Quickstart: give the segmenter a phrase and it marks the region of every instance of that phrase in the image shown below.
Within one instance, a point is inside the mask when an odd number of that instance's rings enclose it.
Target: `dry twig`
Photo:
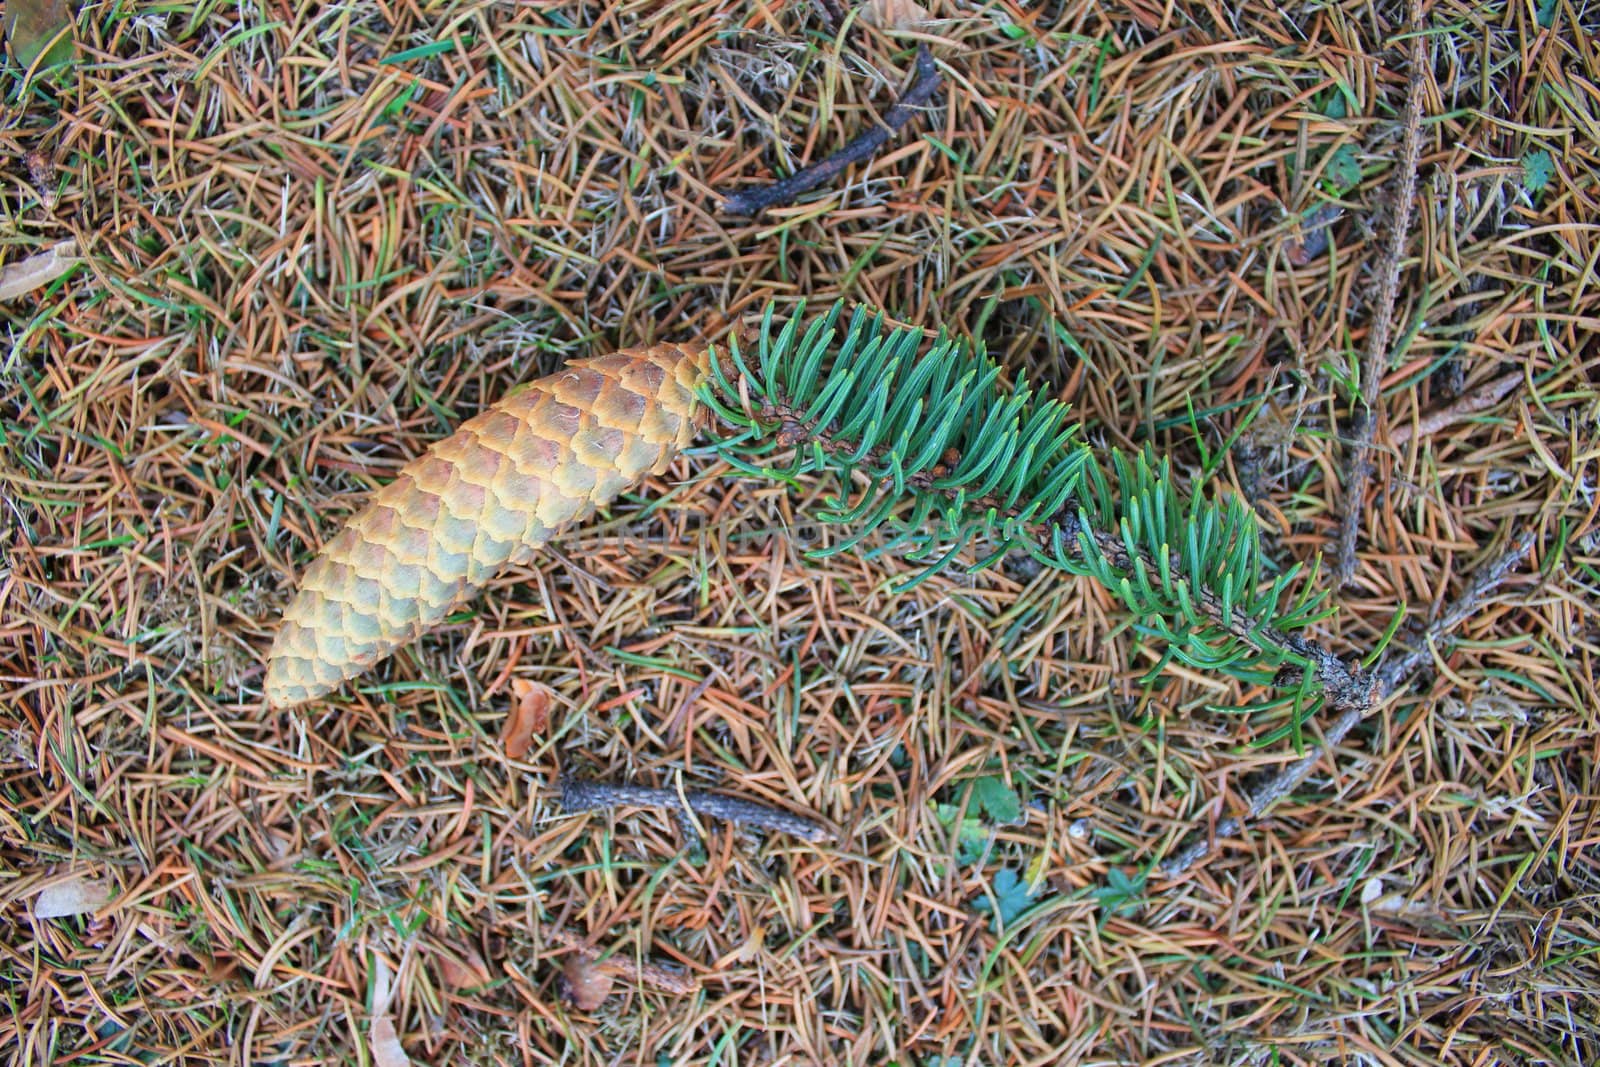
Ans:
[[[886,144],[891,136],[907,123],[938,89],[942,81],[928,47],[924,44],[919,46],[916,58],[914,81],[897,102],[883,115],[881,123],[864,131],[843,148],[819,163],[806,167],[787,178],[767,185],[730,194],[724,202],[724,210],[730,214],[752,216],[772,207],[788,204],[801,195],[834,177],[853,164],[868,160]]]
[[[1413,0],[1411,18],[1410,78],[1392,228],[1380,262],[1378,302],[1371,321],[1367,347],[1362,360],[1359,419],[1346,464],[1345,509],[1341,522],[1334,575],[1339,584],[1347,584],[1355,572],[1357,540],[1368,483],[1373,472],[1369,456],[1377,420],[1377,406],[1385,368],[1389,365],[1394,311],[1399,289],[1400,264],[1411,226],[1420,151],[1425,53],[1420,0]]]
[[[743,825],[787,833],[813,844],[835,841],[837,834],[816,821],[751,801],[698,790],[679,793],[673,790],[572,778],[565,778],[561,784],[561,807],[568,814],[632,806],[666,810],[680,816],[691,813]],[[691,819],[683,818],[679,820],[690,836],[699,837]]]
[[[1455,423],[1494,406],[1507,396],[1524,378],[1524,373],[1519,370],[1492,380],[1472,392],[1461,397],[1449,406],[1425,416],[1414,425],[1408,423],[1396,426],[1390,435],[1390,443],[1396,448],[1402,447],[1415,436],[1425,438],[1438,433]]]
[[[1431,623],[1417,644],[1384,661],[1373,671],[1372,699],[1366,703],[1347,706],[1327,730],[1321,743],[1278,773],[1250,796],[1246,817],[1231,816],[1220,821],[1211,833],[1201,836],[1161,865],[1164,875],[1178,877],[1213,850],[1218,840],[1240,834],[1247,819],[1254,820],[1296,789],[1326,753],[1339,744],[1351,730],[1431,659],[1437,645],[1445,640],[1521,562],[1534,545],[1532,532],[1521,535],[1506,551],[1477,573],[1467,589]]]

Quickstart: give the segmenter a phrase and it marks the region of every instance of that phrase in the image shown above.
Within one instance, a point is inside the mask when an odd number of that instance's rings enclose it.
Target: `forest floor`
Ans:
[[[0,997],[0,1041],[17,1063],[510,1064],[1590,1063],[1600,1061],[1600,559],[1594,538],[1600,440],[1600,12],[1590,0],[1428,3],[1418,32],[1404,4],[1176,2],[746,4],[210,3],[85,4],[72,65],[0,74],[0,318]],[[1315,635],[1352,658],[1410,639],[1519,536],[1534,549],[1405,686],[1323,757],[1300,788],[1182,872],[1161,866],[1327,730],[1325,715],[1293,737],[1265,690],[1171,664],[1099,586],[1015,562],[894,592],[905,559],[805,555],[842,535],[811,520],[821,485],[768,486],[694,453],[337,696],[288,713],[262,707],[263,657],[299,570],[371,489],[485,403],[566,359],[648,341],[709,339],[798,299],[872,303],[901,321],[983,339],[1011,376],[1069,400],[1096,441],[1166,454],[1197,490],[1245,495],[1282,564],[1317,558],[1335,609]],[[561,813],[562,772],[647,786],[719,790],[828,823],[827,843],[709,823],[700,847],[662,810]],[[910,81],[918,43],[934,56],[942,87],[871,161],[752,219],[722,201],[824,158],[879,120]],[[1331,579],[1353,486],[1361,508],[1351,584]],[[554,696],[543,728],[514,712],[541,685]],[[1348,477],[1368,426],[1371,480]]]

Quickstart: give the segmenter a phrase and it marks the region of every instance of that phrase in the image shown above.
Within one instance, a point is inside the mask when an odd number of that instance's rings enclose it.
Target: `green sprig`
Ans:
[[[711,374],[702,396],[722,425],[714,433],[714,450],[740,471],[791,481],[808,472],[832,475],[837,487],[817,516],[853,529],[815,557],[854,549],[880,529],[888,534],[869,554],[903,550],[924,568],[911,585],[953,564],[965,547],[981,538],[995,547],[972,565],[974,570],[993,565],[1010,551],[1022,551],[1048,567],[1098,580],[1169,647],[1166,657],[1256,682],[1273,668],[1298,666],[1297,722],[1308,712],[1316,682],[1329,674],[1329,655],[1293,634],[1327,615],[1326,599],[1314,580],[1302,583],[1299,565],[1282,572],[1262,552],[1254,513],[1240,500],[1185,496],[1165,459],[1090,446],[1064,404],[1032,390],[1001,388],[1001,368],[985,354],[941,333],[925,351],[922,331],[886,325],[884,313],[858,307],[844,323],[842,304],[805,324],[802,309],[780,324],[769,305],[750,353],[735,340],[712,351]]]

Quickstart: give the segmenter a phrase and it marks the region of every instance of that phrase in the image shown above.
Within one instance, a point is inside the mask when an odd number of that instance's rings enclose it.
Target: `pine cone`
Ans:
[[[269,658],[265,690],[268,705],[282,709],[322,696],[369,668],[440,621],[508,563],[525,563],[537,548],[652,474],[660,473],[695,436],[696,388],[707,371],[706,352],[673,345],[660,345],[571,362],[566,369],[518,389],[409,464],[323,550],[307,570],[280,627]]]

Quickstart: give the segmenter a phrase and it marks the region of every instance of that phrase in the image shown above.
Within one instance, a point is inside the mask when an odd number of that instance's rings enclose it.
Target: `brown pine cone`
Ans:
[[[265,693],[269,706],[288,708],[330,692],[436,624],[506,564],[528,562],[535,549],[653,473],[660,473],[695,436],[696,388],[707,371],[706,351],[671,345],[657,345],[571,362],[564,370],[520,388],[418,457],[333,539],[310,565],[285,615],[269,657]]]

